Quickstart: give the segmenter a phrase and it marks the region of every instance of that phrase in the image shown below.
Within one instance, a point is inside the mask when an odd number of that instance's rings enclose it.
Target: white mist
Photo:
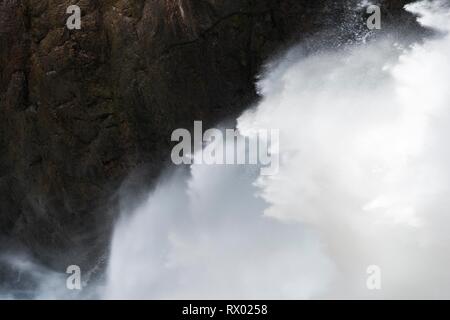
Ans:
[[[162,179],[147,201],[131,215],[126,215],[117,226],[113,241],[104,298],[156,298],[230,298],[450,298],[450,148],[447,141],[450,133],[450,36],[444,35],[409,48],[402,48],[387,39],[339,51],[304,57],[296,48],[274,65],[258,84],[264,101],[238,119],[238,127],[242,134],[260,129],[274,128],[280,130],[280,169],[277,175],[263,177],[255,167],[192,165],[189,178],[179,172]],[[450,11],[440,1],[423,1],[406,8],[419,15],[421,24],[446,32],[450,31]],[[382,291],[369,291],[366,286],[366,268],[375,264],[382,269]]]

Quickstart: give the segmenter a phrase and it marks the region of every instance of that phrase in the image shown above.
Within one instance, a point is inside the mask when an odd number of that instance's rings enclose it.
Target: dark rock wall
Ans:
[[[0,250],[15,248],[25,249],[46,263],[75,264],[88,264],[105,249],[113,219],[116,192],[126,177],[137,172],[129,181],[130,189],[142,190],[143,185],[150,184],[166,164],[171,147],[170,132],[179,127],[190,127],[197,118],[210,126],[227,117],[232,118],[255,100],[254,79],[263,61],[292,42],[304,39],[313,33],[339,24],[345,19],[342,15],[356,1],[273,0],[0,0]],[[82,8],[82,29],[70,31],[66,27],[66,8],[73,3]],[[399,17],[404,0],[384,2],[390,16]]]

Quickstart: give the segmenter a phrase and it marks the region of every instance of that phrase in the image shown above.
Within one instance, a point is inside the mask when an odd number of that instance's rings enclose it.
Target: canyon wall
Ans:
[[[0,0],[0,251],[23,250],[49,266],[61,270],[70,264],[91,266],[105,253],[114,219],[121,188],[134,195],[145,192],[154,180],[169,163],[171,131],[180,127],[190,128],[194,120],[203,120],[208,127],[224,119],[232,119],[258,99],[254,85],[255,79],[264,61],[294,43],[305,41],[313,34],[324,31],[332,42],[333,30],[341,27],[349,17],[361,23],[360,27],[364,28],[363,13],[354,13],[355,1],[262,0]],[[403,13],[402,7],[408,0],[390,0],[382,3],[384,21],[413,25],[414,18]],[[82,10],[82,30],[66,29],[67,7],[76,3]]]

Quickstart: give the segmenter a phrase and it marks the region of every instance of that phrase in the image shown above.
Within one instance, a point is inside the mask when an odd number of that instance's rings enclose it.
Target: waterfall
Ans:
[[[424,0],[407,5],[405,9],[417,16],[420,24],[434,31],[433,36],[418,40],[397,34],[373,38],[362,35],[358,27],[358,43],[343,43],[338,49],[310,51],[302,43],[266,65],[257,83],[261,100],[237,119],[237,129],[241,137],[251,140],[259,130],[277,130],[277,174],[263,175],[259,164],[210,165],[197,161],[198,153],[194,155],[193,164],[164,173],[143,203],[125,206],[113,233],[105,279],[89,282],[84,274],[83,291],[69,291],[66,287],[67,274],[49,270],[25,256],[1,255],[0,262],[25,279],[23,287],[2,289],[0,299],[32,298],[41,299],[94,299],[333,299],[450,298],[450,151],[446,140],[450,135],[450,9],[448,0]],[[370,290],[367,282],[373,270],[379,270],[379,290]],[[371,5],[370,1],[361,1],[361,6]]]
[[[257,166],[215,165],[193,164],[187,174],[181,170],[163,176],[146,201],[133,212],[125,214],[117,225],[112,242],[104,298],[175,299],[253,298],[434,298],[450,297],[450,235],[448,231],[450,223],[450,152],[446,140],[450,135],[450,11],[445,1],[422,1],[406,6],[406,10],[416,14],[421,25],[439,31],[435,37],[406,46],[389,36],[343,47],[338,50],[310,54],[297,47],[269,65],[257,85],[263,100],[238,118],[238,129],[243,136],[254,130],[272,128],[280,131],[279,156],[281,164],[277,175],[261,176]],[[372,265],[380,266],[383,290],[367,290],[367,268]]]

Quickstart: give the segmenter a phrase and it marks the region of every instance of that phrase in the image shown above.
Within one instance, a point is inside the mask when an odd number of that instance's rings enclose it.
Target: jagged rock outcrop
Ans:
[[[166,165],[171,146],[170,137],[172,130],[181,127],[190,127],[197,118],[211,125],[222,119],[234,117],[257,98],[254,86],[254,79],[263,61],[292,42],[306,38],[313,33],[340,25],[346,18],[344,13],[354,9],[354,1],[268,0],[44,0],[0,0],[0,250],[24,249],[42,261],[58,269],[70,264],[89,265],[105,250],[114,217],[117,191],[128,175],[128,189],[141,190],[143,185],[149,185]],[[82,12],[82,30],[68,30],[65,25],[67,17],[66,8],[72,4],[80,5]],[[387,19],[394,20],[401,16],[407,21],[413,19],[400,12],[405,0],[383,2]]]

